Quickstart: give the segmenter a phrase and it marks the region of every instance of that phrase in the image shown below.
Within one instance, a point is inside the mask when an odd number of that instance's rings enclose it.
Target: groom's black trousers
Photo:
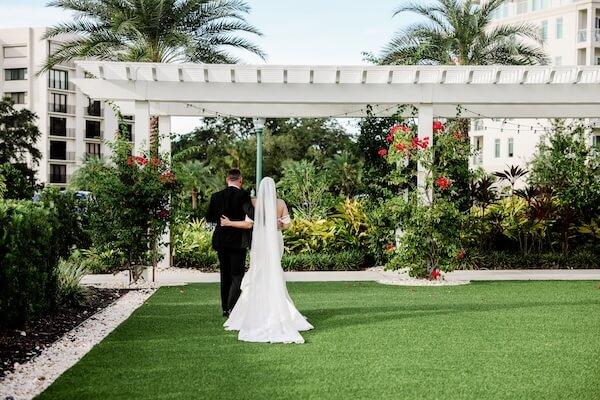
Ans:
[[[245,265],[247,249],[229,249],[217,251],[220,265],[221,289],[221,298],[223,311],[228,311],[232,310],[241,293],[240,288],[245,271]]]

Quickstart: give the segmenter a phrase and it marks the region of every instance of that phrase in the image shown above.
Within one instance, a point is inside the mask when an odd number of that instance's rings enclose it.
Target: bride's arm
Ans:
[[[290,226],[290,222],[291,222],[289,214],[286,203],[282,200],[278,199],[278,203],[279,201],[281,205],[281,212],[279,213],[280,217],[278,219],[278,227],[281,229],[286,229]]]
[[[220,219],[221,226],[226,227],[231,227],[243,229],[251,229],[253,226],[253,222],[251,219],[247,218],[243,221],[232,221],[227,217],[223,215]]]

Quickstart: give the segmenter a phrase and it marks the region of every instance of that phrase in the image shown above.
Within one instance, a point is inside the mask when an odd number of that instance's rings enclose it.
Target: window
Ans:
[[[119,123],[119,129],[120,131],[129,142],[133,142],[132,125],[128,124],[121,123],[120,125]]]
[[[51,135],[58,136],[66,136],[66,118],[64,118],[50,117],[50,130],[49,134]]]
[[[25,104],[26,102],[26,92],[6,92],[4,96],[10,98],[13,102],[15,104]]]
[[[514,140],[513,138],[509,138],[508,141],[508,157],[513,157],[514,155]]]
[[[50,164],[50,182],[53,183],[66,183],[67,179],[66,170],[66,165]]]
[[[563,19],[564,18],[560,17],[556,19],[556,39],[562,39],[563,37]]]
[[[101,138],[102,134],[100,121],[94,121],[86,120],[86,126],[85,137],[89,139]]]
[[[49,79],[49,88],[59,89],[64,90],[68,90],[68,72],[66,71],[54,70],[50,70],[48,75]]]
[[[3,47],[3,54],[4,58],[23,58],[27,57],[27,47],[25,46],[7,46]]]
[[[499,158],[500,156],[500,139],[495,139],[494,143],[495,147],[495,158]]]
[[[66,113],[67,111],[67,95],[63,94],[58,94],[54,93],[53,92],[52,97],[53,102],[51,103],[50,110],[51,112],[55,112]]]
[[[50,154],[49,158],[51,159],[60,160],[66,160],[66,142],[62,141],[50,141]]]
[[[99,143],[86,143],[86,156],[91,157],[100,157],[101,155],[101,144]]]
[[[88,116],[96,116],[100,117],[101,115],[101,110],[100,101],[94,101],[90,99],[89,100],[87,111]]]
[[[600,148],[600,135],[596,134],[597,135],[593,135],[592,140],[592,146],[598,148]]]
[[[14,69],[5,69],[5,80],[7,81],[20,80],[26,80],[27,78],[27,68],[18,68]]]
[[[516,13],[519,14],[527,13],[528,9],[528,4],[529,0],[517,0],[516,7]]]
[[[562,58],[561,56],[557,56],[556,58],[555,56],[554,64],[555,66],[559,66],[562,65]]]
[[[543,42],[547,41],[548,37],[548,22],[549,21],[545,20],[541,22],[540,35]]]

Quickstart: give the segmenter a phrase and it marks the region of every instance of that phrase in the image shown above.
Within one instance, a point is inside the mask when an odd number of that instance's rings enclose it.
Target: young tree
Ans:
[[[40,151],[35,145],[41,134],[35,123],[37,116],[28,109],[16,110],[11,99],[5,98],[0,101],[0,172],[4,177],[7,190],[3,197],[8,198],[30,198],[33,193],[35,170],[29,165],[37,165],[42,156]]]

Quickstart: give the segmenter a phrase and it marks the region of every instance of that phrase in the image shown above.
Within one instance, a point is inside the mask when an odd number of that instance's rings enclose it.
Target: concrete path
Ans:
[[[482,281],[505,280],[600,280],[600,269],[592,270],[480,270],[456,271],[444,274],[444,280],[449,281]],[[325,271],[285,272],[286,280],[291,282],[298,281],[371,281],[394,280],[410,280],[406,271],[384,271],[380,267],[364,271]],[[190,283],[200,283],[219,282],[219,273],[205,273],[190,269],[175,268],[157,269],[154,281],[157,286],[166,285],[178,285]],[[115,275],[111,274],[87,275],[82,282],[89,285],[101,285],[127,287],[129,283],[128,272],[123,272]],[[152,282],[151,274],[145,276],[147,282]]]

